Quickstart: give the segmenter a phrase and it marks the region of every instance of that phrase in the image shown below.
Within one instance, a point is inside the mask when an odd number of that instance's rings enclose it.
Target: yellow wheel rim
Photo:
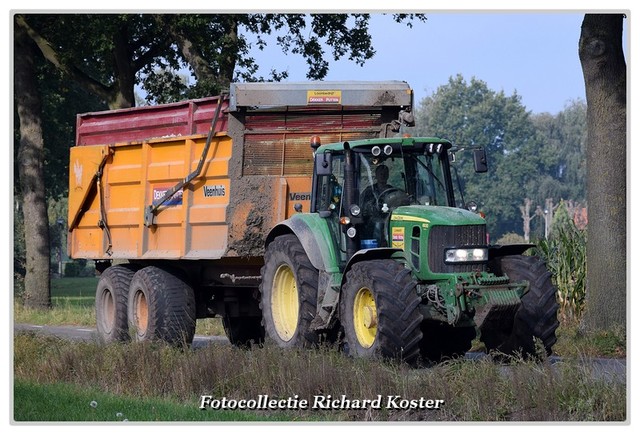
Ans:
[[[274,326],[277,333],[282,340],[287,341],[292,339],[296,331],[298,322],[299,308],[298,292],[295,277],[292,270],[288,265],[284,264],[279,267],[276,272],[274,277],[271,301],[271,308]]]
[[[367,348],[371,347],[374,343],[377,331],[377,312],[375,300],[370,289],[363,287],[356,294],[354,300],[353,317],[355,333],[358,341],[362,347]]]

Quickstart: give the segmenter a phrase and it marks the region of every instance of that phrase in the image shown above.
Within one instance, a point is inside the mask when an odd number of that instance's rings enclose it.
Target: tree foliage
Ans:
[[[563,198],[582,202],[586,201],[586,103],[582,99],[569,102],[562,111],[556,115],[545,113],[532,115],[532,120],[539,136],[550,159],[551,163],[541,183],[545,186],[541,193],[545,196],[537,199],[541,201],[548,197],[559,199]]]
[[[486,83],[473,77],[468,83],[461,75],[450,78],[447,84],[438,88],[434,94],[424,99],[417,110],[418,134],[443,137],[452,141],[457,147],[468,148],[481,146],[485,148],[489,162],[489,174],[474,174],[471,153],[457,152],[456,163],[466,199],[478,202],[486,214],[490,233],[497,238],[506,233],[522,233],[521,205],[526,198],[532,199],[535,204],[544,204],[545,198],[554,198],[558,201],[562,198],[574,199],[574,195],[584,198],[584,179],[580,177],[580,165],[584,164],[583,145],[584,112],[580,112],[580,103],[575,103],[556,116],[547,114],[531,115],[522,104],[520,97],[515,93],[509,96],[489,89]]]
[[[24,14],[16,16],[16,25],[26,30],[39,47],[44,57],[63,74],[106,102],[110,108],[132,107],[135,103],[134,88],[139,85],[148,96],[148,102],[155,103],[172,99],[193,98],[217,94],[233,81],[281,80],[288,77],[288,72],[272,69],[268,77],[257,76],[258,66],[251,53],[266,48],[268,36],[274,36],[276,44],[283,52],[301,56],[308,64],[307,79],[322,80],[328,72],[330,58],[336,60],[345,58],[361,66],[375,54],[369,33],[369,14],[63,14]],[[426,17],[420,14],[394,14],[393,20],[411,25],[414,20],[425,21]],[[193,85],[180,76],[185,69],[196,79]]]
[[[471,153],[457,152],[456,164],[465,198],[479,203],[486,214],[489,230],[494,239],[508,233],[522,233],[522,217],[521,206],[526,199],[530,199],[534,205],[543,205],[548,198],[582,201],[585,197],[584,182],[585,104],[578,101],[573,102],[557,115],[545,114],[532,115],[523,105],[520,97],[515,93],[509,96],[489,89],[486,83],[474,77],[468,82],[458,74],[421,102],[416,114],[418,127],[416,134],[443,137],[452,141],[454,145],[462,148],[485,147],[489,162],[489,172],[485,174],[474,174]]]

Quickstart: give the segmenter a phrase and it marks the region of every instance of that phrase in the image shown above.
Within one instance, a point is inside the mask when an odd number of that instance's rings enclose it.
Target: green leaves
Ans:
[[[543,203],[546,198],[584,200],[584,174],[585,158],[582,146],[586,132],[584,103],[574,102],[558,115],[543,114],[533,115],[523,106],[520,95],[509,95],[489,89],[486,83],[475,78],[468,81],[459,74],[450,78],[447,84],[439,87],[434,94],[424,99],[417,111],[416,134],[448,138],[459,147],[482,146],[486,149],[490,171],[486,174],[476,174],[473,170],[470,153],[457,153],[456,162],[466,200],[475,200],[487,215],[488,229],[494,241],[504,234],[513,232],[521,234],[523,230],[519,207],[525,197],[534,199],[534,205]]]
[[[560,305],[560,314],[564,320],[580,320],[583,314],[586,290],[586,245],[587,235],[586,230],[578,230],[571,220],[566,220],[563,225],[559,221],[554,227],[550,238],[539,242],[535,253],[542,257],[546,262],[549,269],[553,276],[554,283],[557,288],[558,301]]]

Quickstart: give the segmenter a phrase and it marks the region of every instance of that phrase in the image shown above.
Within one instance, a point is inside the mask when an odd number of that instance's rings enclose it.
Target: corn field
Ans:
[[[536,254],[545,260],[549,269],[553,276],[553,281],[557,288],[561,319],[565,321],[580,320],[584,309],[586,282],[586,230],[577,229],[571,221],[556,230],[551,238],[539,241]]]

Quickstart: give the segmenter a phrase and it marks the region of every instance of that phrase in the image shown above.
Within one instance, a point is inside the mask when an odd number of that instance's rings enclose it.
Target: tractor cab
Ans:
[[[315,176],[312,195],[312,211],[339,224],[344,235],[345,249],[347,260],[359,249],[390,247],[394,244],[389,231],[390,219],[396,209],[405,206],[455,207],[456,203],[449,164],[449,151],[452,145],[449,141],[437,138],[384,138],[317,146],[315,153]],[[416,208],[416,214],[422,212]]]

